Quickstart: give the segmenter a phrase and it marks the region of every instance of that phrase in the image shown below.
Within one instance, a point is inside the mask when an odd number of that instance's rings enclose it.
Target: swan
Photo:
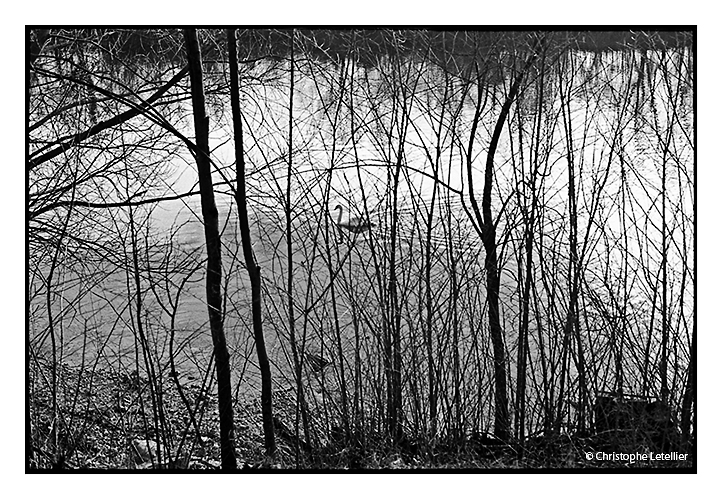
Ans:
[[[371,230],[375,225],[367,220],[356,217],[350,218],[342,223],[343,206],[338,205],[333,209],[339,211],[336,224],[339,228],[355,233],[359,233]]]

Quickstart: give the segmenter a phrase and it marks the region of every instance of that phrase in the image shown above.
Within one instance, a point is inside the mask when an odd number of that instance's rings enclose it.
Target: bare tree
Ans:
[[[253,330],[262,381],[262,393],[261,398],[265,445],[267,455],[272,457],[276,450],[273,416],[271,376],[270,367],[265,345],[265,341],[263,333],[261,303],[261,270],[255,259],[252,246],[249,225],[246,192],[246,177],[242,121],[239,100],[238,75],[238,61],[235,30],[227,30],[231,84],[231,97],[234,131],[234,138],[236,161],[236,201],[239,213],[239,221],[241,233],[244,257],[252,288],[252,310]]]
[[[498,115],[487,152],[481,213],[474,191],[472,170],[473,148],[475,141],[475,136],[484,105],[483,96],[488,93],[485,89],[484,73],[477,69],[477,96],[474,115],[466,157],[467,165],[467,178],[470,201],[483,244],[486,252],[485,265],[487,284],[487,296],[490,334],[494,351],[495,411],[495,436],[504,441],[508,440],[510,429],[507,387],[507,365],[504,338],[500,320],[499,302],[500,274],[497,254],[496,223],[491,211],[493,178],[495,167],[495,156],[499,140],[510,109],[516,97],[521,84],[537,55],[537,45],[526,59],[523,67],[517,73],[509,91],[506,95]]]
[[[198,169],[206,246],[208,257],[207,263],[206,294],[214,351],[218,389],[220,433],[222,468],[226,470],[233,470],[237,468],[234,439],[233,405],[229,358],[223,326],[222,295],[221,289],[222,277],[221,244],[218,227],[218,211],[216,207],[211,173],[210,152],[208,143],[209,123],[206,113],[203,83],[203,67],[196,31],[188,28],[184,33],[189,64],[196,142],[195,156]]]

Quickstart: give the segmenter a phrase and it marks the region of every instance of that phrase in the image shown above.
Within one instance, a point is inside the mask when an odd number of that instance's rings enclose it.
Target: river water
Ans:
[[[365,359],[371,359],[378,348],[390,261],[392,226],[396,226],[396,256],[406,354],[421,356],[423,253],[428,237],[424,224],[434,193],[433,171],[446,186],[436,193],[431,239],[436,332],[440,353],[450,349],[450,322],[455,321],[458,346],[470,378],[480,360],[492,355],[485,331],[484,251],[465,208],[471,210],[465,161],[477,88],[467,87],[461,78],[444,79],[439,70],[409,61],[405,67],[410,76],[403,83],[389,78],[389,67],[302,66],[296,76],[293,109],[291,197],[293,284],[296,340],[338,363],[338,344],[347,370],[353,370],[355,348],[361,341]],[[561,276],[568,271],[564,258],[568,235],[568,160],[576,165],[579,240],[588,233],[585,264],[590,275],[587,285],[603,289],[620,275],[624,246],[640,268],[626,285],[637,311],[648,314],[658,302],[647,280],[660,264],[661,176],[663,153],[668,157],[669,268],[672,287],[679,286],[680,316],[692,314],[692,290],[682,282],[686,255],[692,255],[691,234],[684,231],[692,217],[692,95],[685,82],[678,82],[670,103],[672,79],[658,70],[662,66],[677,70],[691,59],[685,50],[661,64],[661,53],[647,53],[648,63],[659,68],[654,75],[637,75],[643,53],[573,53],[563,79],[548,78],[541,105],[532,86],[524,90],[497,149],[492,213],[500,216],[497,233],[501,246],[503,320],[510,351],[514,351],[519,320],[520,286],[516,255],[523,233],[521,206],[531,206],[530,176],[536,163],[544,223],[538,228],[537,243],[546,249],[535,256],[535,267],[560,265]],[[137,210],[136,216],[149,215],[148,237],[139,241],[142,257],[140,321],[154,362],[168,371],[172,335],[174,360],[184,377],[200,378],[212,357],[203,278],[205,252],[200,202],[196,196]],[[272,85],[243,87],[249,202],[254,252],[264,279],[264,327],[277,385],[290,385],[285,203],[288,159],[289,83],[279,80]],[[96,362],[129,369],[144,366],[137,308],[138,293],[131,275],[117,268],[98,283],[82,282],[69,287],[53,307],[61,319],[61,360],[72,364]],[[259,386],[251,333],[248,283],[240,248],[237,214],[230,188],[234,181],[233,148],[228,105],[212,115],[212,145],[223,246],[226,328],[238,391],[255,394]],[[503,96],[511,82],[491,84],[473,152],[473,180],[476,196],[481,202],[486,151]],[[333,225],[337,203],[354,216],[366,216],[375,226],[372,232],[352,238],[340,236]],[[165,195],[195,190],[196,175],[191,157],[176,158]],[[31,302],[31,342],[43,353],[50,347],[40,297]],[[452,265],[457,270],[458,320],[450,311]],[[248,82],[263,81],[273,69],[260,64],[247,71]],[[550,293],[538,277],[534,286],[541,295],[564,294],[564,285]],[[395,205],[392,184],[398,163],[401,167]],[[673,130],[664,149],[655,133]],[[533,360],[548,347],[532,345]],[[544,159],[531,157],[535,148],[546,150]],[[642,91],[644,104],[635,107],[630,104]],[[125,263],[130,266],[130,245],[125,242]],[[604,330],[602,325],[586,325],[590,333]],[[336,319],[332,307],[331,284],[335,292]],[[542,145],[531,142],[536,129]],[[562,121],[561,111],[569,113],[569,124]],[[76,313],[65,310],[75,302]]]

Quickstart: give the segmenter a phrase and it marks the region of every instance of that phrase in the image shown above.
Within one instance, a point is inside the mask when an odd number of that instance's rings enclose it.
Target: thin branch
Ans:
[[[30,160],[28,167],[29,171],[41,164],[50,160],[58,156],[67,150],[88,138],[93,136],[105,130],[118,125],[145,112],[149,108],[153,102],[157,100],[169,89],[181,81],[188,71],[188,66],[186,66],[168,82],[146,100],[141,100],[140,104],[132,104],[130,109],[114,117],[97,124],[85,131],[77,134],[58,146],[54,149],[36,158]],[[103,88],[66,76],[63,78],[92,87],[96,91],[110,98],[116,98],[117,96]],[[45,71],[39,71],[37,72],[54,76],[58,76]]]

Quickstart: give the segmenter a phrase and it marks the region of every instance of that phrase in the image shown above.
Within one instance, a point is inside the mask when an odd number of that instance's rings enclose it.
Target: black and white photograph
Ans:
[[[25,473],[127,472],[131,474],[268,473],[572,472],[697,473],[696,25],[540,26],[139,26],[26,25]]]

